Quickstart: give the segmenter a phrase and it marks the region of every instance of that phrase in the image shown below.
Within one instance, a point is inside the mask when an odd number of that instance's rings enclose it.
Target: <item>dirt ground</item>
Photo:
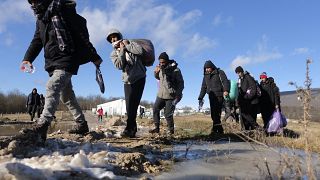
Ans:
[[[150,135],[147,131],[153,127],[152,120],[144,118],[138,120],[138,130],[136,138],[121,138],[120,134],[124,128],[125,122],[120,117],[107,118],[101,123],[97,121],[97,117],[89,112],[85,113],[91,132],[84,136],[74,135],[66,133],[62,130],[57,130],[48,135],[48,139],[44,145],[37,143],[37,135],[32,134],[28,136],[12,136],[0,138],[0,163],[13,163],[13,159],[24,159],[40,158],[45,165],[53,154],[59,151],[60,157],[64,161],[82,166],[86,166],[85,159],[90,162],[90,168],[100,165],[106,170],[111,171],[117,177],[122,177],[166,179],[175,178],[184,179],[185,176],[177,176],[171,170],[182,171],[187,171],[195,167],[188,165],[187,169],[182,165],[190,160],[198,160],[206,157],[206,162],[197,163],[209,171],[212,165],[208,166],[207,162],[221,162],[218,164],[224,164],[227,162],[228,166],[233,162],[237,168],[241,164],[235,163],[240,159],[244,162],[249,162],[247,169],[254,168],[256,173],[248,175],[245,168],[242,174],[230,174],[217,171],[206,176],[193,176],[187,173],[186,176],[199,178],[204,179],[215,176],[221,178],[254,178],[262,176],[266,177],[271,176],[276,177],[289,175],[279,173],[274,170],[279,160],[280,155],[270,159],[270,166],[274,164],[272,174],[268,174],[266,170],[257,170],[265,167],[263,159],[256,165],[252,165],[250,157],[253,157],[252,162],[260,158],[261,152],[265,155],[274,151],[277,146],[289,147],[290,149],[299,148],[303,148],[303,140],[301,136],[303,129],[302,125],[294,121],[289,122],[287,129],[282,136],[267,137],[258,133],[252,134],[244,134],[238,133],[239,127],[236,123],[230,122],[224,123],[225,134],[221,135],[209,136],[210,131],[212,124],[210,117],[205,115],[199,115],[175,117],[175,132],[174,136],[170,136],[166,135],[166,125],[165,120],[161,121],[161,133],[156,135]],[[52,170],[50,176],[57,177],[67,177],[73,179],[83,178],[90,179],[104,179],[99,176],[94,177],[85,171],[65,170]],[[319,124],[311,123],[309,129],[314,136],[310,137],[311,147],[316,152],[320,152],[318,144],[320,135]],[[61,117],[57,116],[57,122],[53,122],[53,127],[62,122],[69,124],[74,123],[61,112]],[[9,179],[11,175],[17,177],[17,168],[10,168],[7,164],[6,167]],[[232,152],[236,152],[240,155],[235,157],[234,161],[230,159]],[[2,117],[3,123],[15,118],[11,117],[6,119]],[[215,163],[215,169],[223,169],[225,165],[218,166]],[[291,162],[294,158],[283,158]],[[183,148],[176,151],[177,147]],[[258,148],[251,148],[254,146],[258,146]],[[216,155],[219,150],[219,157]],[[315,169],[320,165],[316,164]],[[288,171],[295,168],[288,168]],[[27,118],[22,120],[27,122]],[[23,177],[28,176],[23,173]],[[318,158],[317,154],[313,157]],[[240,142],[245,144],[236,144]],[[260,150],[262,146],[264,150]],[[180,164],[177,168],[176,164]]]

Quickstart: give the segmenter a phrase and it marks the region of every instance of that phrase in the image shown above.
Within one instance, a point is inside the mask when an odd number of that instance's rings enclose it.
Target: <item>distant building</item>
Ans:
[[[98,108],[102,107],[104,113],[105,113],[109,116],[122,116],[126,115],[126,103],[124,99],[120,99],[116,100],[101,104],[97,105],[97,108],[95,109],[100,109]],[[140,107],[145,109],[145,107],[140,105],[139,106],[137,110],[137,114],[139,115]]]

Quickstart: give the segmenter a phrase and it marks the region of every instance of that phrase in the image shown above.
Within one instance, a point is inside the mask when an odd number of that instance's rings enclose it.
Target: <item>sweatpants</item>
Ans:
[[[85,118],[79,105],[76,99],[76,97],[73,90],[71,80],[72,74],[63,70],[54,70],[53,74],[52,75],[49,79],[46,85],[46,92],[45,103],[43,111],[39,120],[38,123],[41,124],[48,122],[50,123],[54,118],[55,113],[60,99],[63,104],[66,105],[73,117],[76,122],[81,124],[81,123],[85,122]]]

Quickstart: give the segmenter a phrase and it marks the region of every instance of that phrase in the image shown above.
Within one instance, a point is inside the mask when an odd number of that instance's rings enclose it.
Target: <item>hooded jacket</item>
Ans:
[[[142,46],[135,42],[131,40],[128,40],[128,44],[125,45],[125,48],[121,49],[115,49],[115,47],[111,53],[111,59],[115,67],[122,71],[122,79],[125,84],[132,84],[141,79],[146,77],[146,67],[142,64],[141,55],[143,54],[143,50]],[[116,29],[112,29],[108,34],[107,39],[110,43],[109,38],[110,34],[117,34],[119,38],[122,38],[122,34],[117,30]]]
[[[228,80],[226,75],[223,70],[222,70],[218,68],[210,61],[206,61],[204,65],[204,75],[201,87],[200,94],[198,98],[198,100],[202,100],[206,93],[208,94],[212,92],[215,96],[220,97],[218,96],[223,97],[223,92],[227,91],[228,93],[230,89],[230,81]],[[214,71],[210,73],[206,73],[205,69],[207,68],[212,68],[213,70]]]
[[[37,89],[34,88],[30,94],[28,96],[26,104],[27,106],[34,105],[39,106],[40,104],[40,96],[37,92]],[[35,93],[32,92],[35,90]]]
[[[238,86],[239,92],[238,100],[240,104],[243,103],[241,104],[245,103],[258,104],[259,101],[257,95],[257,84],[253,77],[251,76],[249,72],[245,71],[243,77],[239,78],[239,82]]]
[[[262,82],[262,80],[260,83],[262,94],[259,100],[261,106],[266,108],[269,107],[273,108],[277,105],[280,106],[280,96],[279,89],[274,82],[274,79],[271,77],[269,77],[266,82]],[[263,107],[262,110],[264,109]]]
[[[161,68],[159,72],[158,73],[154,73],[155,77],[155,78],[159,80],[159,89],[157,95],[159,98],[164,99],[173,99],[177,98],[181,99],[183,94],[182,93],[182,92],[184,88],[184,82],[183,77],[179,68],[177,66],[179,65],[173,60],[171,60],[165,68]]]
[[[83,47],[80,48],[76,47],[76,51],[60,51],[59,46],[55,31],[53,27],[52,22],[45,22],[42,20],[37,19],[36,24],[36,29],[32,40],[25,54],[24,59],[32,63],[39,54],[44,47],[45,66],[45,70],[51,75],[53,71],[59,69],[64,70],[75,75],[79,68],[79,57],[83,57]],[[79,37],[85,37],[89,35],[80,35],[82,30],[78,30],[79,35],[74,36],[76,30],[73,27],[77,26],[79,16],[76,12],[75,8],[76,4],[73,0],[65,0],[61,13],[67,24],[70,29],[65,29],[70,32],[72,38],[75,38],[74,42],[76,46],[78,45]],[[102,58],[97,54],[95,49],[90,42],[88,38],[83,38],[80,40],[87,41],[82,43],[87,45],[86,50],[87,48],[91,62]]]

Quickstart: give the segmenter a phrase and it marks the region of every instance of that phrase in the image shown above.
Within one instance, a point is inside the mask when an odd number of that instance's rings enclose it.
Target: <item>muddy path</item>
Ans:
[[[124,128],[125,122],[119,118],[108,119],[102,123],[98,122],[96,116],[89,113],[85,113],[91,132],[84,136],[72,135],[58,128],[61,123],[72,125],[74,121],[66,121],[52,124],[53,132],[49,134],[44,146],[36,145],[37,135],[0,137],[0,179],[116,179],[213,179],[229,178],[242,179],[260,179],[282,177],[297,177],[295,166],[283,168],[288,164],[297,164],[303,166],[304,153],[300,151],[295,151],[285,148],[270,148],[250,142],[245,142],[231,134],[212,137],[205,135],[189,138],[179,131],[172,137],[168,137],[163,133],[159,135],[151,135],[147,132],[152,127],[152,123],[147,120],[138,123],[138,132],[136,138],[121,138],[120,134]],[[315,168],[320,170],[318,154],[313,154]],[[161,132],[165,132],[165,126],[161,127]],[[285,169],[283,172],[278,169]]]

